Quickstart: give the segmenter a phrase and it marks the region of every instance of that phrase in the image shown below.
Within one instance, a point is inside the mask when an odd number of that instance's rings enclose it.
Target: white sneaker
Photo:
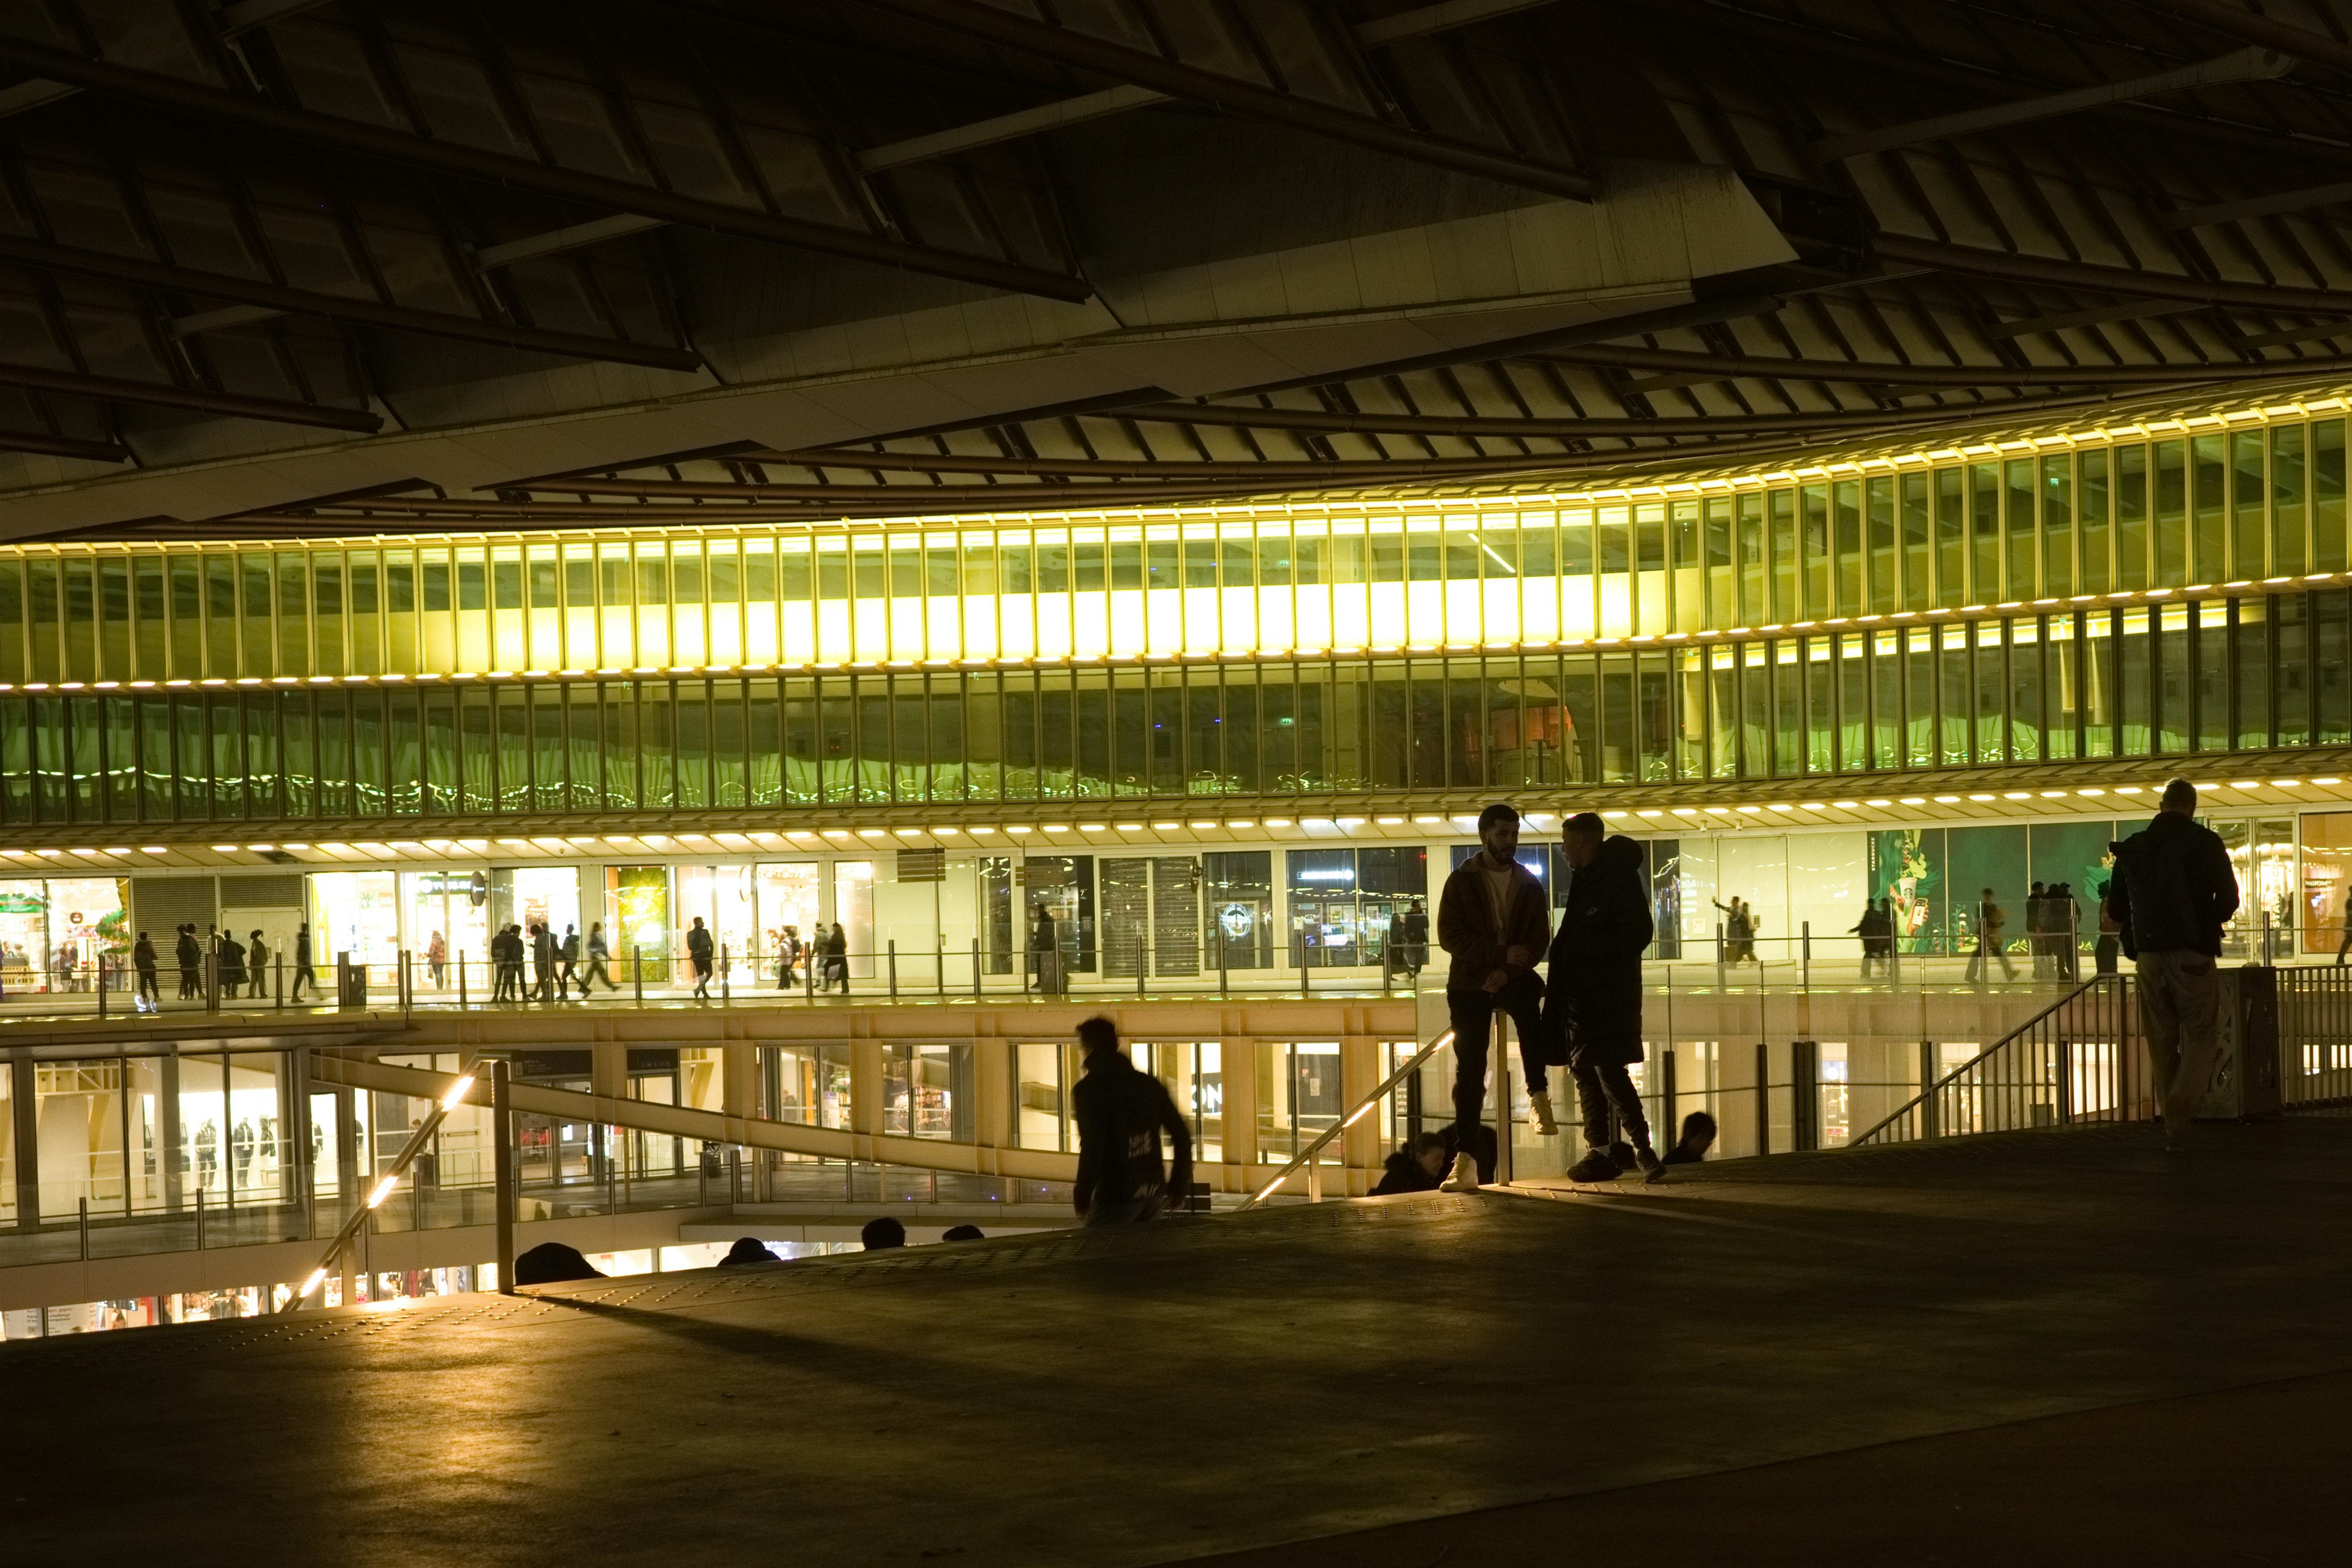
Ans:
[[[1555,1136],[1559,1131],[1548,1093],[1530,1094],[1530,1113],[1534,1131],[1541,1136]]]
[[[1479,1186],[1476,1165],[1474,1156],[1467,1152],[1457,1154],[1452,1175],[1443,1185],[1443,1190],[1460,1193],[1475,1192]]]

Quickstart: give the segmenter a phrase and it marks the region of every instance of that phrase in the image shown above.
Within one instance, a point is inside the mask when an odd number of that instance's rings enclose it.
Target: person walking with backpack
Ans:
[[[246,962],[249,978],[248,997],[262,999],[268,993],[268,965],[269,955],[264,944],[264,932],[258,928],[250,932],[249,945],[247,950]]]
[[[1517,859],[1520,818],[1515,807],[1498,803],[1485,808],[1477,822],[1482,848],[1452,872],[1441,891],[1438,919],[1438,943],[1451,957],[1445,996],[1454,1037],[1454,1164],[1447,1190],[1474,1192],[1479,1184],[1475,1154],[1483,1121],[1494,1014],[1507,1013],[1519,1031],[1521,1055],[1535,1129],[1545,1136],[1558,1132],[1549,1096],[1549,1038],[1543,1016],[1544,986],[1534,969],[1551,934],[1543,887]],[[1509,1136],[1507,1125],[1496,1128],[1497,1141]]]
[[[1190,1194],[1192,1161],[1191,1131],[1164,1082],[1137,1068],[1120,1047],[1116,1025],[1099,1016],[1083,1021],[1076,1030],[1083,1053],[1083,1074],[1071,1094],[1082,1147],[1072,1199],[1082,1224],[1088,1227],[1150,1220],[1164,1213],[1171,1192],[1181,1201]],[[1161,1138],[1164,1132],[1173,1145],[1172,1161],[1163,1166]]]
[[[1587,1154],[1566,1173],[1572,1182],[1614,1182],[1620,1173],[1611,1152],[1612,1112],[1617,1134],[1633,1146],[1636,1163],[1650,1182],[1664,1180],[1664,1167],[1653,1148],[1650,1127],[1628,1068],[1643,1058],[1642,956],[1655,936],[1641,841],[1625,837],[1607,837],[1601,816],[1587,811],[1566,823],[1562,852],[1570,872],[1559,926],[1551,942],[1544,1009],[1546,1037],[1564,1044],[1566,1064],[1576,1085]]]
[[[578,975],[578,967],[582,952],[582,941],[574,923],[568,923],[558,953],[559,967],[557,975],[556,993],[559,998],[568,998]]]
[[[2166,788],[2156,818],[2119,846],[2108,905],[2121,930],[2122,951],[2137,962],[2139,1004],[2154,1090],[2169,1151],[2188,1148],[2194,1109],[2210,1083],[2218,1050],[2219,958],[2223,927],[2240,907],[2240,891],[2226,847],[2217,834],[2195,822],[2197,793],[2190,782],[2175,778]]]

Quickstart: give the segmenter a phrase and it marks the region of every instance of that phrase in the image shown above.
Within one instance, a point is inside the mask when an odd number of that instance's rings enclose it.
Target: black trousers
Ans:
[[[1615,1112],[1618,1130],[1625,1141],[1639,1150],[1652,1147],[1651,1131],[1627,1066],[1617,1062],[1572,1061],[1569,1070],[1577,1086],[1584,1137],[1589,1149],[1604,1149],[1610,1142],[1611,1110]]]
[[[1447,997],[1456,1068],[1454,1094],[1457,1148],[1471,1149],[1483,1121],[1494,1014],[1504,1011],[1517,1027],[1522,1062],[1529,1094],[1548,1093],[1549,1031],[1541,1016],[1542,984],[1530,974],[1519,977],[1498,993],[1449,991]]]

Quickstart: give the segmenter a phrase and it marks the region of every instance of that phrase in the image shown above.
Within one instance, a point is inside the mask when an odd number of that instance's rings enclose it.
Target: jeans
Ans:
[[[1613,1062],[1582,1063],[1572,1061],[1569,1069],[1577,1088],[1585,1141],[1589,1149],[1602,1150],[1612,1142],[1610,1123],[1612,1108],[1622,1137],[1639,1150],[1652,1147],[1651,1131],[1626,1065]]]
[[[1498,993],[1449,991],[1447,996],[1456,1068],[1454,1094],[1457,1149],[1475,1148],[1476,1130],[1482,1125],[1493,1017],[1497,1009],[1506,1012],[1517,1028],[1527,1088],[1530,1095],[1549,1093],[1547,1061],[1549,1034],[1541,1017],[1542,986],[1531,974],[1517,977]]]
[[[1095,1203],[1087,1211],[1082,1222],[1084,1226],[1090,1227],[1141,1222],[1155,1219],[1164,1211],[1166,1201],[1164,1194],[1152,1195],[1120,1203]]]
[[[2184,1129],[2210,1082],[2218,1052],[2219,982],[2216,959],[2193,950],[2143,951],[2137,959],[2141,1013],[2150,1062],[2152,1086],[2168,1131]]]

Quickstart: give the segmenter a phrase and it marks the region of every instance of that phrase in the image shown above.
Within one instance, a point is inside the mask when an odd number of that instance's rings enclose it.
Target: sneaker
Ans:
[[[1569,1169],[1566,1176],[1572,1182],[1585,1184],[1598,1184],[1616,1181],[1621,1173],[1615,1163],[1605,1150],[1591,1150],[1583,1159]]]
[[[1476,1164],[1475,1157],[1466,1152],[1457,1154],[1452,1174],[1443,1185],[1443,1190],[1460,1193],[1476,1192],[1479,1186]]]
[[[1531,1119],[1534,1130],[1539,1136],[1557,1136],[1558,1129],[1549,1095],[1545,1093],[1533,1093],[1529,1098]]]
[[[1653,1184],[1664,1182],[1667,1173],[1664,1163],[1653,1149],[1645,1147],[1635,1151],[1635,1159],[1638,1168],[1643,1173],[1645,1182]]]

